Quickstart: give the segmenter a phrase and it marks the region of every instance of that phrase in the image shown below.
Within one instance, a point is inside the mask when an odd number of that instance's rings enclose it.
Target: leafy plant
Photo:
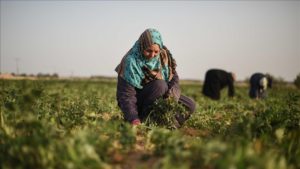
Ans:
[[[169,129],[175,129],[180,127],[180,125],[177,119],[176,120],[176,116],[182,116],[183,118],[187,118],[189,114],[188,115],[187,111],[184,106],[176,102],[175,100],[171,98],[165,99],[159,98],[161,99],[156,100],[152,106],[149,114],[146,120],[146,125],[155,126],[161,126],[165,127]]]
[[[193,98],[197,105],[196,110],[181,128],[177,128],[174,122],[174,117],[178,114],[189,116],[186,109],[175,101],[160,99],[153,106],[145,125],[133,127],[123,119],[121,111],[117,105],[115,96],[116,90],[116,81],[107,79],[63,80],[58,79],[46,80],[41,79],[37,80],[0,80],[0,168],[6,169],[15,168],[167,168],[283,168],[289,169],[300,168],[298,157],[300,156],[299,128],[300,122],[300,90],[284,85],[270,89],[268,99],[254,100],[248,97],[248,88],[244,86],[235,86],[238,97],[232,98],[223,97],[219,102],[212,101],[201,94],[201,84],[196,83],[185,83],[181,85],[183,94]]]

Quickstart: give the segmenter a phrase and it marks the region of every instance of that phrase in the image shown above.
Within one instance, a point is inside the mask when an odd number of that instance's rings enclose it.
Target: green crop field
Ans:
[[[123,121],[122,113],[116,104],[116,82],[107,80],[0,80],[1,119],[0,134],[0,164],[2,169],[16,169],[20,168],[33,169],[53,168],[64,169],[116,169],[138,168],[191,169],[296,169],[300,167],[300,90],[292,87],[280,86],[275,86],[269,91],[267,100],[252,100],[247,96],[248,90],[247,86],[236,86],[236,96],[232,99],[226,97],[227,91],[222,91],[222,97],[220,101],[212,101],[201,94],[201,85],[196,83],[182,83],[181,87],[183,94],[193,98],[197,105],[196,111],[181,129],[172,129],[159,125],[141,125],[135,128]],[[175,111],[175,108],[165,106],[166,112]]]

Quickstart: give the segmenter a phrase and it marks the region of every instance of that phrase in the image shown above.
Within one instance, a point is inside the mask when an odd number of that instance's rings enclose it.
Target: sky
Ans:
[[[300,1],[277,0],[251,1],[242,0],[228,1],[102,1],[62,1],[6,1],[0,0],[0,29],[0,50],[1,58],[0,69],[2,73],[24,73],[28,74],[47,73],[57,73],[61,76],[118,76],[114,70],[126,53],[133,45],[143,31],[148,28],[156,28],[162,35],[163,41],[173,55],[178,65],[177,69],[180,79],[186,79],[203,80],[207,70],[211,68],[223,69],[235,73],[238,80],[243,80],[256,72],[269,73],[276,77],[280,77],[288,81],[293,81],[300,72]]]

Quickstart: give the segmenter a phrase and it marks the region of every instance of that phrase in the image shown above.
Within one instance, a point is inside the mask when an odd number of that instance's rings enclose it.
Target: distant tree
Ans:
[[[25,77],[27,77],[27,74],[25,73],[21,73],[20,76]]]
[[[272,84],[276,86],[285,85],[286,83],[286,81],[281,77],[276,77],[268,73],[267,74],[266,73],[267,77],[272,79]]]
[[[53,75],[52,73],[52,78],[58,78],[60,76],[56,73],[54,73]]]
[[[39,77],[43,77],[43,73],[39,73],[38,72],[37,77],[41,78]]]
[[[294,83],[299,90],[300,88],[300,73],[299,73],[294,81]]]
[[[49,73],[38,73],[37,76],[39,78],[57,78],[60,76],[56,73],[51,74]]]
[[[39,73],[37,75],[38,78],[49,77],[49,74]]]

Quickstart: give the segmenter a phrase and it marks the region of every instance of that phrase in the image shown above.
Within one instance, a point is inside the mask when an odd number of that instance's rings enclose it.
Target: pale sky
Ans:
[[[218,68],[233,72],[237,75],[238,80],[242,80],[256,72],[270,73],[276,77],[281,77],[286,80],[293,81],[300,72],[300,1],[221,1],[101,1],[1,1],[1,73],[16,72],[28,74],[47,73],[57,73],[61,76],[89,76],[94,75],[117,76],[114,69],[124,55],[133,45],[143,31],[148,28],[154,28],[160,31],[165,45],[169,48],[178,64],[177,70],[181,79],[188,79],[203,80],[206,71],[211,68]]]

